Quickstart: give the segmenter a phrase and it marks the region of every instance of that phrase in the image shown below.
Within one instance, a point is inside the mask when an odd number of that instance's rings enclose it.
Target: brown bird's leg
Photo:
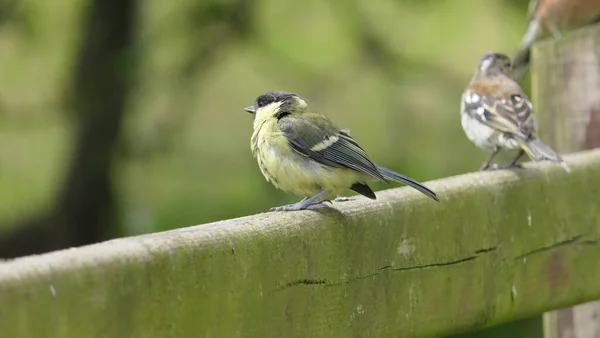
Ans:
[[[520,158],[525,154],[524,150],[521,149],[513,160],[508,163],[504,165],[498,165],[496,163],[493,167],[493,169],[499,169],[518,168],[522,168],[522,165],[518,164],[517,163]]]
[[[488,158],[481,167],[479,171],[483,171],[489,169],[491,161],[492,161],[494,157],[498,154],[499,150],[499,148],[497,147],[495,147],[492,152]]]
[[[517,164],[518,160],[525,154],[525,151],[521,149],[513,160],[503,167],[504,168],[519,167],[523,167],[519,164]]]

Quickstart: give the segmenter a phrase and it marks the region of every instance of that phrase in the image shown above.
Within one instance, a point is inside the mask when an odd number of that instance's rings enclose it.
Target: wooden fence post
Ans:
[[[600,26],[593,26],[572,33],[560,40],[548,40],[537,44],[533,49],[533,59],[531,72],[532,96],[539,119],[540,135],[543,140],[562,154],[600,147]],[[546,338],[600,338],[600,301],[589,303],[544,314],[544,330]],[[599,186],[600,182],[589,182]]]

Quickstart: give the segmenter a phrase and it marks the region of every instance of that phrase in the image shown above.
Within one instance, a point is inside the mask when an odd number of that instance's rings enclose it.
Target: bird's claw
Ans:
[[[296,204],[289,204],[291,205],[286,205],[277,207],[273,207],[268,210],[272,212],[275,211],[292,211],[297,209],[294,209],[295,205]]]
[[[509,163],[504,165],[494,164],[491,169],[494,170],[498,170],[515,168],[522,169],[523,167],[523,165],[519,163]]]
[[[322,201],[311,203],[313,204],[303,205],[300,201],[300,203],[286,205],[277,207],[273,207],[268,210],[272,212],[289,211],[311,210],[318,209],[325,207],[324,202],[332,202],[328,200],[326,201]]]

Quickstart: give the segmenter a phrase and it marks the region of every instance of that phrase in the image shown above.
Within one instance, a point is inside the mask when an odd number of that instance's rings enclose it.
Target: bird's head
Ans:
[[[497,53],[486,53],[481,57],[475,73],[475,77],[482,77],[500,75],[504,75],[512,77],[512,70],[513,72],[512,64],[510,58],[506,55],[501,53]]]
[[[256,116],[255,119],[263,119],[271,117],[281,118],[282,117],[289,114],[298,114],[307,110],[307,102],[296,94],[282,91],[269,91],[257,97],[253,105],[245,108],[244,110]]]

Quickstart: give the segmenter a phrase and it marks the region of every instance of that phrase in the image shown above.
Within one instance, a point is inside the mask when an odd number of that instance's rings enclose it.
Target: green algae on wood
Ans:
[[[598,196],[600,177],[600,150],[564,156],[573,171],[569,175],[561,166],[544,163],[526,165],[526,169],[473,173],[426,183],[442,198],[437,204],[406,187],[377,192],[377,201],[356,197],[353,201],[336,203],[331,210],[263,214],[142,236],[120,239],[85,247],[13,260],[0,263],[0,328],[6,337],[433,337],[485,327],[600,298],[600,212]]]

